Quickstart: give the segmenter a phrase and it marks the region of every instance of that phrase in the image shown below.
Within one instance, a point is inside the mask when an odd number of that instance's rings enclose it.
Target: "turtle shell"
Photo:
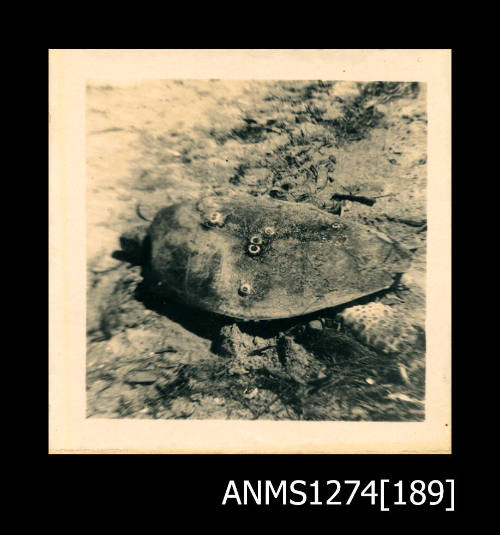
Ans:
[[[410,262],[410,253],[391,238],[373,229],[317,209],[313,205],[246,196],[207,197],[197,202],[180,203],[160,210],[149,228],[149,271],[156,291],[174,296],[184,304],[243,320],[277,319],[303,315],[325,308],[348,304],[362,297],[390,288],[396,276],[406,270]]]

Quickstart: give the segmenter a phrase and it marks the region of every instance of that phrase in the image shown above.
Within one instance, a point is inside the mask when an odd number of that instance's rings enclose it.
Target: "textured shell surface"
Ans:
[[[401,352],[415,345],[418,336],[418,332],[412,322],[406,318],[404,314],[400,311],[396,312],[390,307],[379,302],[373,302],[365,305],[355,306],[344,309],[339,315],[343,321],[362,342],[379,350],[385,353],[394,353]]]
[[[158,291],[173,295],[184,304],[243,320],[261,320],[300,316],[325,308],[349,304],[357,299],[391,287],[397,274],[403,273],[410,265],[410,253],[391,238],[371,228],[325,212],[311,205],[243,195],[206,197],[197,202],[180,203],[160,210],[149,228],[150,255],[149,262],[151,277]]]

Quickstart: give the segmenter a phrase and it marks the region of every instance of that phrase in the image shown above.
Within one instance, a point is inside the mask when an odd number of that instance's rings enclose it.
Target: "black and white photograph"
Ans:
[[[85,420],[109,422],[118,420],[267,422],[423,423],[428,418],[428,235],[429,83],[418,79],[254,78],[149,77],[108,81],[89,75],[84,79],[85,271]]]
[[[87,376],[88,418],[158,418],[419,421],[425,417],[426,87],[418,82],[237,81],[160,80],[129,86],[87,84],[88,323]]]

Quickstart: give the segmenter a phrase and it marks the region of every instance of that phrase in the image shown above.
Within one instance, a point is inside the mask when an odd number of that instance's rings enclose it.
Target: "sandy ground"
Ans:
[[[333,371],[319,355],[292,342],[298,364],[302,361],[302,373],[294,379],[284,375],[272,364],[275,354],[243,360],[237,351],[275,340],[230,325],[235,355],[220,350],[212,317],[190,324],[187,313],[173,304],[163,311],[140,297],[141,269],[120,258],[120,236],[145,223],[135,213],[138,202],[145,217],[151,218],[161,206],[227,188],[299,202],[307,202],[382,230],[414,250],[413,266],[404,278],[406,291],[385,296],[381,301],[404,314],[415,325],[423,329],[425,317],[426,159],[427,132],[425,87],[417,84],[324,82],[243,82],[162,80],[131,86],[87,86],[87,179],[88,333],[87,376],[88,416],[103,418],[243,418],[355,420],[421,420],[424,416],[424,351],[416,347],[403,358],[392,358],[362,349],[339,363]],[[314,390],[304,379],[304,370],[318,368],[329,380]],[[362,196],[377,199],[373,206],[332,197],[336,194]]]

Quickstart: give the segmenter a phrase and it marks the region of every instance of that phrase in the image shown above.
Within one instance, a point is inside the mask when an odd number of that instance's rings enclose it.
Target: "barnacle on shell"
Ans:
[[[247,296],[245,295],[250,295],[252,292],[252,286],[250,283],[246,282],[242,282],[240,285],[239,290],[240,295]]]
[[[251,244],[257,245],[261,245],[263,241],[261,235],[257,234],[256,235],[252,235],[249,240]]]
[[[248,251],[250,255],[254,256],[259,254],[261,251],[261,247],[258,245],[254,244],[250,244],[248,247]]]

